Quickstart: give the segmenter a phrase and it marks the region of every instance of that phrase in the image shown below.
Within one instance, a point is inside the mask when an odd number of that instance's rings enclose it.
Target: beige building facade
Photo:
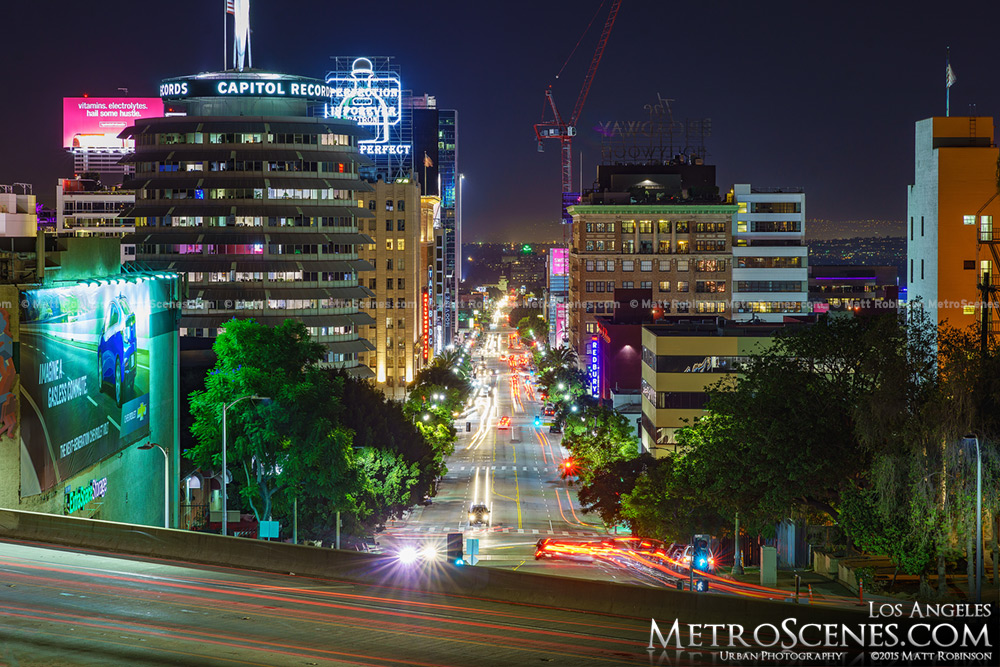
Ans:
[[[375,216],[365,221],[364,232],[374,240],[364,256],[376,269],[365,275],[366,287],[376,295],[366,302],[364,309],[375,321],[368,327],[365,336],[375,349],[366,353],[364,361],[375,374],[375,381],[387,396],[401,399],[405,397],[405,387],[425,364],[424,343],[427,313],[424,304],[427,282],[427,248],[433,244],[433,221],[428,222],[423,212],[419,183],[416,178],[402,178],[389,183],[380,180],[373,184],[374,192],[364,194],[359,200],[359,206],[367,209]]]
[[[568,208],[574,220],[570,251],[569,318],[570,340],[583,365],[589,365],[587,343],[597,331],[596,317],[614,312],[614,289],[650,289],[653,297],[648,307],[652,318],[693,315],[730,317],[732,262],[732,223],[737,207],[728,203],[700,204],[626,205],[578,205]]]

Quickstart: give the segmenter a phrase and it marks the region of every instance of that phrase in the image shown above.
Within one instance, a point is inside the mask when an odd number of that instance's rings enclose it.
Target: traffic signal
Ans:
[[[449,533],[447,536],[447,557],[449,561],[460,565],[459,561],[464,561],[464,546],[462,533]]]
[[[710,570],[710,553],[707,539],[703,539],[703,536],[697,536],[694,544],[693,557],[693,567],[698,570],[705,571]]]
[[[541,419],[537,414],[534,418],[534,426],[536,427],[540,427],[541,425]]]
[[[576,462],[572,458],[568,458],[563,461],[562,466],[562,477],[568,477],[576,475]]]

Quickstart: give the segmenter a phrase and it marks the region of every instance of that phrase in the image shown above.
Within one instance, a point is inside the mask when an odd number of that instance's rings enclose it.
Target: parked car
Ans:
[[[126,401],[126,395],[133,390],[137,369],[137,352],[136,319],[125,296],[119,295],[111,300],[106,307],[102,331],[98,344],[98,358],[100,385],[102,389],[107,383],[114,386],[114,397],[119,407]]]

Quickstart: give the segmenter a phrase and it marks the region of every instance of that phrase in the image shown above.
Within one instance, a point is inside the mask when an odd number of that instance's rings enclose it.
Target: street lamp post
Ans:
[[[266,405],[273,399],[254,395],[247,395],[239,398],[228,404],[223,403],[222,443],[222,536],[228,535],[228,513],[227,490],[227,427],[226,414],[228,409],[237,403],[247,399],[260,401]]]
[[[170,483],[169,480],[169,458],[166,449],[160,445],[155,443],[146,443],[139,446],[138,449],[143,450],[152,450],[154,447],[160,450],[164,457],[164,528],[170,528],[170,515],[169,492]]]
[[[981,479],[982,475],[980,447],[978,437],[974,434],[967,434],[963,439],[963,444],[968,445],[971,440],[975,444],[977,467],[976,500],[976,553],[975,576],[975,599],[977,603],[981,601],[981,593],[983,560],[982,511],[982,500]]]

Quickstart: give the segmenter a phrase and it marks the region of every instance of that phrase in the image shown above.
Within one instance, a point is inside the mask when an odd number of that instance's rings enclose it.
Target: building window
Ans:
[[[914,261],[912,258],[910,261],[910,275],[909,279],[911,283],[913,282],[914,278]]]
[[[634,281],[623,281],[622,285],[623,289],[633,289],[634,287]]]
[[[973,260],[965,260],[964,263],[964,270],[975,270],[975,261]]]
[[[590,293],[594,292],[594,282],[592,281],[587,281],[585,284],[585,292]]]
[[[605,261],[603,260],[597,260],[596,263],[596,271],[601,272],[605,271]]]
[[[678,293],[679,292],[685,293],[689,291],[689,281],[677,281],[676,285]]]
[[[397,250],[402,251],[406,250],[405,249],[405,240],[402,238],[396,240],[397,246]]]
[[[391,278],[387,278],[386,281],[386,289],[388,290],[392,290],[393,288],[393,279]]]
[[[635,232],[636,228],[635,221],[623,221],[621,224],[621,231],[624,233],[628,233],[630,234]]]
[[[925,260],[921,259],[921,280],[924,280],[924,261]]]
[[[391,239],[387,239],[386,242],[386,250],[391,251],[393,250],[393,240]]]
[[[652,281],[641,281],[640,284],[640,288],[643,289],[652,289]]]
[[[659,292],[670,292],[671,290],[670,281],[659,281]]]
[[[641,260],[640,263],[640,271],[644,272],[648,272],[652,271],[652,264],[653,264],[652,260]]]
[[[397,220],[397,227],[396,231],[400,232],[405,231],[405,220],[399,219],[401,220]]]
[[[622,272],[630,272],[634,271],[634,260],[622,260]]]
[[[964,215],[963,218],[963,224],[966,225],[975,225],[975,215]]]
[[[605,290],[605,283],[602,281],[597,281],[596,284],[596,291],[599,292],[603,293]]]
[[[660,259],[659,262],[659,271],[663,272],[664,271],[670,271],[670,265],[671,261],[668,259]]]
[[[924,216],[921,216],[921,236],[923,237],[925,233],[924,218]]]
[[[595,243],[591,240],[587,240],[585,243],[585,250],[586,252],[590,252],[594,251],[595,247]]]
[[[635,241],[631,239],[626,240],[622,240],[622,246],[621,250],[622,254],[635,254]]]
[[[385,224],[386,228],[386,231],[389,232],[393,231],[393,224],[391,220],[386,220]]]
[[[607,271],[611,272],[615,270],[615,260],[607,260]]]
[[[700,280],[696,282],[696,293],[726,293],[726,281],[716,281],[712,280],[704,281]]]
[[[671,226],[669,221],[663,220],[658,220],[658,232],[661,234],[669,234],[671,231]]]
[[[594,270],[594,261],[592,260],[587,260],[586,263],[586,269],[584,269],[588,272],[593,272]]]
[[[405,201],[403,200],[398,200],[397,205],[398,212],[399,211],[405,211]]]
[[[402,290],[404,289],[405,282],[405,278],[397,278],[397,289]]]
[[[370,278],[369,281],[369,289],[373,290],[377,290],[376,283],[377,278]]]
[[[386,269],[389,270],[393,270],[393,259],[391,258],[387,258],[386,263]]]
[[[607,284],[607,292],[613,292],[615,288],[614,285],[614,281],[608,281]]]
[[[647,234],[652,233],[652,220],[639,220],[639,233]]]
[[[910,241],[914,240],[914,219],[912,216],[910,219]]]
[[[386,200],[385,201],[385,209],[387,212],[391,212],[394,210],[393,201],[394,200],[388,199]]]

